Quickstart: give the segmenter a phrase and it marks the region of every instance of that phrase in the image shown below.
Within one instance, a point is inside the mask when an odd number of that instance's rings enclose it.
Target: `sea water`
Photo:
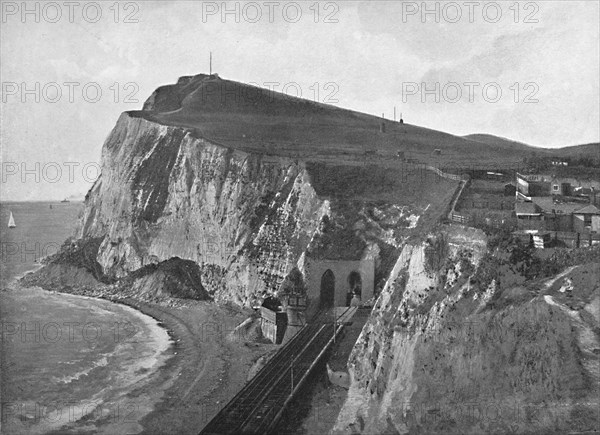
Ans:
[[[67,426],[76,430],[97,430],[100,425],[108,425],[110,432],[134,433],[142,428],[137,423],[148,410],[140,409],[138,403],[127,399],[127,394],[133,386],[139,387],[164,361],[164,353],[170,345],[168,334],[153,319],[125,306],[97,299],[44,291],[38,288],[21,288],[14,279],[37,267],[41,256],[53,253],[72,232],[82,208],[82,203],[4,203],[0,205],[1,281],[0,301],[1,339],[1,433],[46,433]],[[7,228],[10,211],[14,215],[17,227],[12,229]]]

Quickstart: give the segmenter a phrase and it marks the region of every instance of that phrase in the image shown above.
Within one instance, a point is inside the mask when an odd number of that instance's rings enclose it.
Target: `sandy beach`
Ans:
[[[156,395],[159,400],[152,411],[140,420],[144,434],[177,434],[198,433],[210,420],[245,384],[250,368],[259,357],[275,349],[276,345],[251,343],[247,341],[243,334],[233,334],[234,328],[248,317],[248,313],[235,308],[224,307],[205,302],[187,302],[178,307],[172,307],[141,303],[134,304],[141,311],[160,320],[174,338],[173,355],[159,371],[153,382],[130,393],[130,398]]]
[[[151,345],[151,349],[127,361],[118,374],[120,381],[103,384],[101,379],[94,380],[104,386],[89,400],[71,405],[68,412],[62,410],[60,417],[44,418],[29,421],[16,411],[12,426],[4,424],[3,430],[13,428],[18,433],[76,434],[85,433],[112,434],[116,433],[173,434],[197,433],[246,382],[249,370],[259,357],[275,349],[274,345],[256,343],[243,333],[233,333],[235,327],[252,315],[252,311],[205,302],[176,300],[163,303],[147,303],[129,299],[116,302],[85,296],[50,292],[37,288],[23,288],[14,283],[2,292],[5,299],[13,292],[21,292],[20,297],[29,292],[39,299],[41,292],[49,297],[82,301],[86,299],[109,306],[105,308],[137,318],[136,332],[123,330],[119,333],[140,337],[145,345]],[[139,346],[138,340],[130,340]],[[85,373],[84,378],[94,375]],[[9,376],[5,381],[11,383]]]

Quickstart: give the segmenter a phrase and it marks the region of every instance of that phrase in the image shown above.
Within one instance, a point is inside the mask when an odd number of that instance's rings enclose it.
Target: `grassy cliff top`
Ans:
[[[402,124],[374,116],[290,96],[258,87],[205,74],[179,78],[176,84],[159,87],[145,103],[141,111],[130,112],[131,116],[141,117],[162,124],[189,128],[198,136],[232,148],[309,161],[329,161],[338,164],[363,164],[367,161],[390,166],[390,159],[396,159],[399,151],[404,152],[404,157],[428,164],[450,167],[514,166],[533,151],[542,153],[551,151],[504,139],[488,135],[458,136],[409,124]],[[385,123],[385,132],[381,132],[381,123]]]

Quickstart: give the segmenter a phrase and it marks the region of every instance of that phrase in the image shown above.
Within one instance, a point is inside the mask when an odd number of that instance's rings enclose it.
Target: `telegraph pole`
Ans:
[[[210,53],[209,68],[210,74],[212,77],[212,50]]]

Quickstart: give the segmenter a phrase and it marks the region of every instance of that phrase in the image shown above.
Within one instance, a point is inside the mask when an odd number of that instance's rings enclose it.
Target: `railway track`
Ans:
[[[334,334],[334,325],[331,310],[322,310],[314,318],[287,343],[276,354],[234,397],[207,425],[202,431],[200,435],[229,434],[241,434],[269,433],[277,423],[287,405],[325,351]],[[336,334],[341,330],[341,326],[336,326]]]

